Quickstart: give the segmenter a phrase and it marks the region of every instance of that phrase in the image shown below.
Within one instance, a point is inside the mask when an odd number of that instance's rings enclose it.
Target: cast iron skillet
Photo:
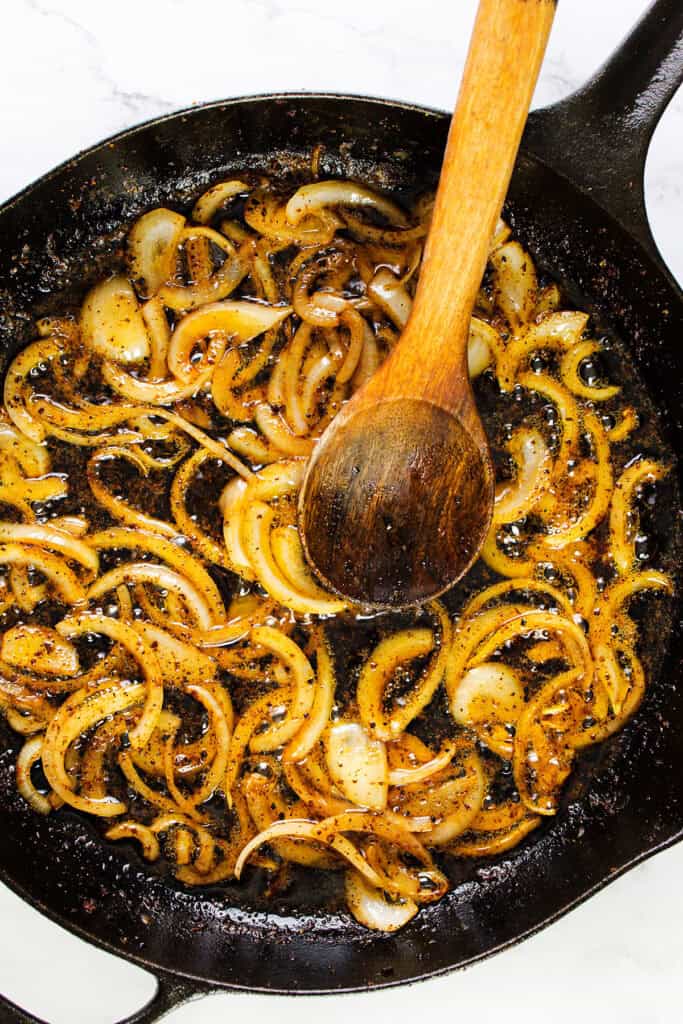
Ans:
[[[679,780],[683,753],[683,687],[676,686],[683,649],[681,624],[675,618],[668,659],[658,670],[643,708],[629,726],[597,755],[589,754],[566,796],[563,812],[516,850],[483,864],[451,865],[454,890],[394,937],[368,933],[347,918],[335,886],[324,876],[306,879],[270,905],[260,899],[258,877],[249,886],[188,891],[141,862],[132,848],[102,844],[87,821],[69,811],[40,819],[17,796],[12,774],[18,741],[2,724],[0,734],[0,879],[42,912],[76,934],[153,971],[159,982],[155,998],[127,1022],[149,1022],[188,997],[222,987],[286,993],[342,992],[413,981],[468,964],[516,942],[549,923],[634,864],[683,837],[683,797]],[[207,184],[248,166],[276,173],[307,164],[313,145],[324,143],[323,174],[359,177],[391,189],[432,184],[437,177],[448,125],[446,114],[396,103],[342,96],[284,95],[225,101],[165,117],[120,135],[73,159],[26,190],[0,209],[0,343],[3,365],[32,335],[31,311],[61,308],[112,263],[123,225],[159,202],[182,208]],[[658,0],[612,59],[585,88],[554,107],[532,114],[510,192],[507,214],[536,259],[629,343],[635,363],[660,411],[661,427],[675,451],[683,440],[683,297],[658,255],[647,224],[643,200],[643,168],[649,140],[658,119],[683,77],[683,8],[679,0]],[[3,1000],[0,1021],[36,1023],[36,1018]]]

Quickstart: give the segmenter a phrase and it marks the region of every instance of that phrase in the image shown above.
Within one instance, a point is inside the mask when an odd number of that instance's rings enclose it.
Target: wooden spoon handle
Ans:
[[[386,364],[382,391],[383,395],[425,397],[457,412],[460,406],[457,395],[450,396],[456,377],[464,373],[470,316],[485,267],[491,239],[501,211],[554,16],[557,0],[481,0],[445,153],[433,217],[412,313],[401,341]]]

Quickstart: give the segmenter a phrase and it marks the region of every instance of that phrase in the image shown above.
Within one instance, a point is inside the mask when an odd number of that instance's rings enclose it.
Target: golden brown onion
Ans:
[[[150,352],[150,340],[145,321],[133,289],[128,279],[122,276],[116,276],[95,286],[86,297],[80,314],[80,329],[84,344],[100,355],[116,363],[139,363],[148,357]]]

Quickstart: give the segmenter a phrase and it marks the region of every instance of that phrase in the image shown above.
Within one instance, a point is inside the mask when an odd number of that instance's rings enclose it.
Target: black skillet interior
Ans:
[[[636,719],[597,756],[588,755],[559,815],[518,849],[487,863],[451,867],[454,890],[393,937],[368,933],[344,914],[337,887],[319,872],[268,905],[260,899],[258,876],[247,885],[190,892],[146,866],[131,849],[104,845],[84,819],[68,811],[38,819],[17,795],[12,774],[18,739],[0,724],[0,878],[40,910],[79,935],[153,970],[161,982],[156,1000],[132,1021],[150,1020],[191,992],[222,986],[287,993],[356,990],[414,980],[463,965],[514,942],[546,924],[637,861],[676,840],[683,832],[683,796],[678,779],[683,756],[683,689],[678,684],[682,624],[674,621],[669,655]],[[323,143],[323,174],[359,178],[389,190],[410,191],[436,182],[448,125],[444,114],[387,102],[335,96],[279,96],[224,102],[168,117],[128,132],[81,156],[34,185],[0,210],[0,369],[32,335],[33,317],[77,299],[90,281],[115,263],[123,229],[137,214],[159,203],[183,209],[208,183],[249,167],[275,175],[305,167],[313,146]],[[625,227],[527,150],[519,158],[506,210],[519,237],[572,294],[628,343],[636,366],[656,404],[661,428],[675,451],[681,448],[683,398],[682,297],[653,252],[641,206],[620,203],[613,210]],[[683,21],[678,0],[660,0],[618,57],[629,65],[632,87],[621,106],[650,89],[647,83],[669,60],[668,83],[636,130],[641,150],[628,156],[622,135],[602,157],[624,186],[631,175],[637,194],[649,133],[683,73],[683,60],[671,69],[671,56],[682,49]],[[563,131],[586,122],[586,95],[554,112],[541,112],[528,137],[536,152],[549,145],[558,153]],[[614,95],[598,81],[587,94],[594,107],[604,114]],[[6,1003],[0,1021],[35,1021]],[[582,159],[565,172],[581,184]],[[648,46],[653,52],[650,68],[642,58]]]

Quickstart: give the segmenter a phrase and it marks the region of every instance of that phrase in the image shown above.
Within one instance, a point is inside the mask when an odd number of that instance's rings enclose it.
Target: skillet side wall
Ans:
[[[396,937],[374,935],[349,922],[321,872],[272,905],[260,901],[258,876],[246,887],[190,893],[142,863],[131,848],[102,845],[89,824],[70,812],[39,819],[17,795],[12,774],[18,739],[0,723],[0,878],[44,912],[77,933],[139,963],[230,986],[286,992],[329,991],[402,983],[467,963],[533,932],[647,853],[669,843],[683,829],[683,805],[678,778],[683,755],[683,696],[676,687],[681,631],[677,623],[670,654],[636,719],[598,755],[591,753],[568,794],[564,813],[518,850],[488,863],[450,866],[457,888],[437,906],[426,909]],[[225,173],[252,168],[275,174],[304,168],[313,145],[324,143],[322,173],[361,177],[381,187],[410,193],[436,183],[448,124],[446,115],[395,104],[337,97],[276,97],[219,104],[162,119],[107,142],[41,180],[0,211],[0,370],[33,335],[29,309],[41,313],[75,305],[89,283],[116,264],[124,226],[140,212],[160,203],[182,208],[204,187]],[[522,155],[511,188],[508,211],[518,235],[539,262],[568,286],[573,298],[595,312],[631,346],[635,361],[662,414],[661,428],[675,451],[682,449],[681,297],[631,239],[594,205],[541,165]]]

